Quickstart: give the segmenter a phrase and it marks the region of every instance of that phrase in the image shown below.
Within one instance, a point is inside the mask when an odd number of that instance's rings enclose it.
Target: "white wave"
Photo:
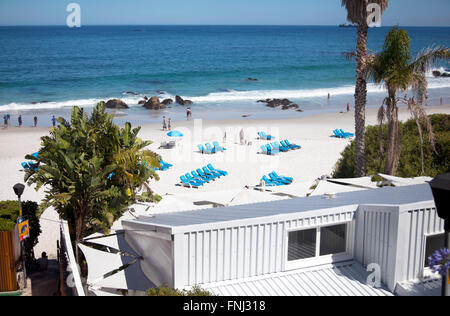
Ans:
[[[243,101],[255,101],[263,99],[274,98],[306,99],[319,98],[326,98],[329,92],[333,96],[353,95],[355,92],[355,86],[348,86],[333,88],[310,89],[298,90],[266,90],[244,91],[235,91],[211,93],[205,96],[193,97],[187,97],[185,98],[197,103]],[[429,89],[446,88],[450,88],[450,80],[447,78],[438,78],[429,80]],[[383,86],[372,84],[368,84],[367,89],[369,93],[385,93],[386,91]]]

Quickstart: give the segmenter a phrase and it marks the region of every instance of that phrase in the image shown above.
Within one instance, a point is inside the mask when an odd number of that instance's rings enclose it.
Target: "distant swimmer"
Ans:
[[[329,94],[328,92],[328,100],[330,100],[331,96],[330,92]]]

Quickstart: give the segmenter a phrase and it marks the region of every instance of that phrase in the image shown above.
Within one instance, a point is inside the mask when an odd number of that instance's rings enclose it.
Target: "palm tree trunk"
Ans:
[[[415,119],[419,134],[420,140],[421,159],[421,174],[422,176],[425,174],[424,167],[424,147],[423,149],[424,144],[423,137],[422,128],[419,118],[416,117]]]
[[[356,71],[357,77],[355,92],[355,114],[356,158],[356,176],[361,177],[366,175],[365,143],[365,109],[367,97],[366,67],[367,53],[367,45],[368,27],[366,23],[359,23],[357,33],[357,67]]]
[[[388,130],[387,146],[385,164],[384,173],[390,175],[395,175],[397,171],[399,163],[401,149],[400,142],[400,133],[398,117],[398,109],[395,97],[395,92],[390,91],[389,94],[389,98],[387,106]]]

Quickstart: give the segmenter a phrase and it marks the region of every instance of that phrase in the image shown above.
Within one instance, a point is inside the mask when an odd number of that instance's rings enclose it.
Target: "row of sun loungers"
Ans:
[[[205,143],[205,147],[201,144],[198,145],[198,147],[201,153],[203,154],[207,153],[208,154],[212,154],[226,151],[226,148],[223,147],[219,145],[220,144],[216,141],[214,142],[213,143],[214,147],[209,143]]]
[[[275,138],[276,137],[274,137],[270,135],[268,135],[264,132],[258,132],[259,138],[263,140],[271,140]]]
[[[348,138],[356,136],[352,133],[349,133],[345,132],[341,129],[337,129],[333,131],[335,137],[338,138]]]
[[[281,186],[288,185],[292,183],[294,179],[292,177],[288,177],[280,176],[274,171],[270,173],[269,172],[268,176],[264,175],[261,180],[262,183],[264,180],[265,186]]]
[[[301,149],[301,146],[295,144],[291,144],[288,140],[283,140],[285,141],[275,142],[270,143],[272,144],[261,145],[261,148],[263,153],[269,155],[273,155],[277,154],[281,152],[287,152],[291,150],[294,150]]]
[[[180,176],[181,184],[182,186],[194,188],[198,188],[206,184],[222,177],[223,176],[227,176],[228,172],[222,170],[216,169],[209,163],[206,167],[200,168],[195,171],[191,171],[191,173],[187,173],[184,175]]]

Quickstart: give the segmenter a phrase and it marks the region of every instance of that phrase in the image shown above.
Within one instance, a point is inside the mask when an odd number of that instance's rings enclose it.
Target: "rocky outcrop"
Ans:
[[[162,104],[167,105],[165,106],[172,104],[173,102],[173,100],[169,98],[170,99],[166,99],[162,101]]]
[[[287,105],[283,105],[282,108],[282,110],[297,109],[300,107],[296,104],[292,104],[294,103]]]
[[[175,99],[176,103],[180,105],[191,105],[194,103],[190,100],[185,100],[181,97],[177,95]]]
[[[119,99],[110,99],[112,100],[108,100],[105,105],[107,107],[105,108],[114,109],[127,109],[129,108],[127,104],[123,101]]]
[[[265,103],[266,105],[267,106],[273,108],[281,107],[282,110],[288,110],[293,109],[299,111],[299,112],[303,110],[299,110],[299,105],[294,103],[288,99],[266,99],[264,100],[259,100],[256,102],[261,103]]]
[[[247,81],[258,81],[258,79],[249,77],[248,79],[247,77]]]
[[[432,73],[434,77],[450,77],[450,72],[442,72],[438,70],[434,70]]]
[[[151,98],[142,106],[145,107],[147,109],[154,110],[158,110],[164,108],[165,106],[164,104],[160,102],[159,98],[156,96],[155,96]]]

